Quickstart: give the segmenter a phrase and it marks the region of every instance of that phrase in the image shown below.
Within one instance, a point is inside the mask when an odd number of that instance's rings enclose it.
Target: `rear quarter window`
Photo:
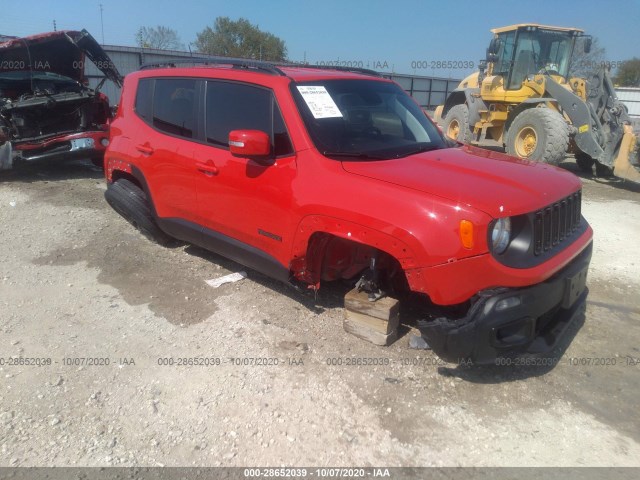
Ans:
[[[139,117],[151,124],[152,116],[153,82],[153,79],[139,79],[136,95],[135,106],[135,111]]]

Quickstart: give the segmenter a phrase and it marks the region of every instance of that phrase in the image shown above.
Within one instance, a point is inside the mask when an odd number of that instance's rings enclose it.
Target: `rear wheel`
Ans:
[[[530,108],[517,115],[510,126],[506,136],[506,150],[508,154],[531,160],[557,165],[565,156],[569,140],[569,128],[563,117],[557,112],[547,108]]]
[[[443,132],[449,137],[460,142],[467,143],[471,140],[471,133],[469,123],[469,113],[467,105],[463,104],[453,106],[447,113],[443,122]]]
[[[576,152],[575,155],[575,160],[577,165],[579,169],[587,173],[593,173],[593,167],[595,160],[588,155],[582,152]]]
[[[165,233],[158,227],[155,221],[146,195],[140,187],[131,181],[123,178],[109,185],[105,194],[105,198],[112,207],[117,212],[149,239],[163,246],[172,246],[176,244],[176,240]]]

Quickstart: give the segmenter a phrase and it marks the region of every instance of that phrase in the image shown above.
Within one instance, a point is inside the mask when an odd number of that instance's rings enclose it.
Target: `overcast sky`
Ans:
[[[1,21],[0,34],[22,36],[53,30],[54,19],[59,29],[87,29],[102,44],[100,2],[103,6],[104,44],[135,46],[135,34],[140,26],[168,26],[176,30],[185,46],[196,40],[196,33],[213,24],[216,17],[244,18],[285,40],[290,60],[315,62],[342,61],[358,62],[370,67],[383,66],[380,70],[460,78],[471,71],[463,68],[465,62],[477,62],[483,56],[491,36],[488,30],[493,27],[529,22],[582,28],[597,38],[605,48],[607,60],[616,62],[640,55],[639,39],[640,27],[640,0],[597,1],[593,0],[539,0],[535,2],[500,0],[469,1],[423,0],[327,0],[320,1],[261,0],[205,1],[177,0],[48,0],[0,0]],[[453,61],[459,68],[414,69],[416,62]]]

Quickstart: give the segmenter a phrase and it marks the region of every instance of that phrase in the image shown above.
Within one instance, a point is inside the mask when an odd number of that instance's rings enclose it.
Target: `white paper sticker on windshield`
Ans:
[[[333,99],[327,91],[324,86],[296,86],[312,113],[316,119],[329,118],[335,118],[342,117],[341,113]]]

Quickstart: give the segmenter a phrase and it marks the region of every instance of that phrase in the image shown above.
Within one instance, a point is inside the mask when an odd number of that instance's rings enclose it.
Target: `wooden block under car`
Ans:
[[[354,289],[345,295],[345,316],[343,327],[345,331],[374,344],[384,346],[389,345],[397,339],[397,330],[399,323],[399,301],[389,297],[382,298],[374,302],[369,302],[367,293],[358,291]]]

